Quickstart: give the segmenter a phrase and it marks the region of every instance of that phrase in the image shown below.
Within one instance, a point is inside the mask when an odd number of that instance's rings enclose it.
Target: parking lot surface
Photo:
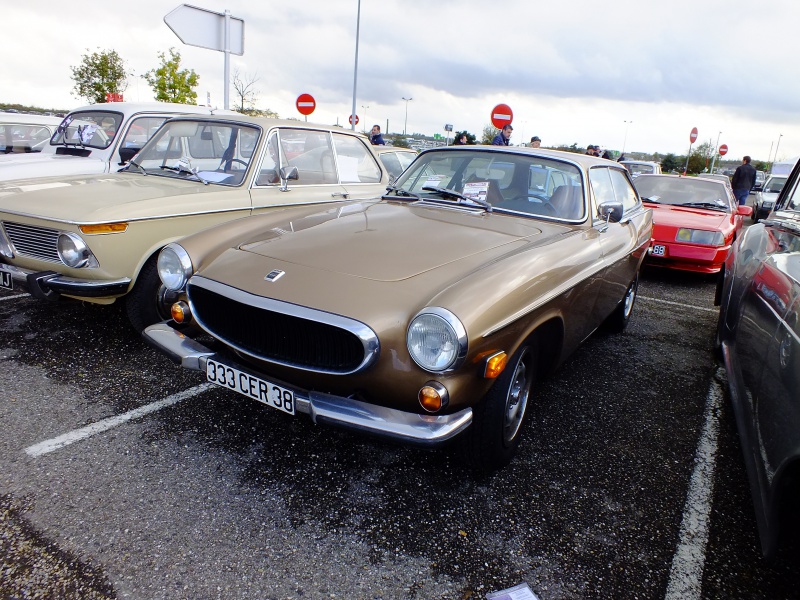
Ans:
[[[761,558],[750,494],[721,366],[712,351],[716,318],[713,277],[645,270],[630,327],[622,336],[597,333],[539,387],[520,452],[507,469],[478,480],[461,463],[456,449],[433,452],[391,445],[312,424],[307,418],[289,416],[205,383],[201,375],[181,370],[144,344],[127,323],[122,309],[69,303],[47,304],[15,292],[0,292],[0,359],[4,376],[0,396],[0,417],[4,431],[0,444],[0,543],[3,552],[0,596],[35,598],[250,598],[467,599],[526,582],[541,600],[578,598],[800,598],[800,555],[797,545],[785,546],[771,564]]]

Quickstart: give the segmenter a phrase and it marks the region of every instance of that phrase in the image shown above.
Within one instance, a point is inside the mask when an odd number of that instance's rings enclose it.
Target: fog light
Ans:
[[[177,323],[181,324],[189,322],[191,319],[191,312],[188,304],[183,301],[177,301],[171,307],[171,318]]]
[[[507,355],[504,351],[500,351],[487,358],[484,374],[484,377],[490,379],[495,379],[501,374],[506,366],[508,359]]]
[[[419,402],[423,409],[429,412],[437,412],[446,407],[449,402],[449,394],[443,385],[434,381],[429,381],[420,390],[418,394]]]

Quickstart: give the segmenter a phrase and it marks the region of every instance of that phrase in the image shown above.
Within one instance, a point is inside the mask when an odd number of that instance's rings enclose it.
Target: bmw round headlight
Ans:
[[[96,261],[93,255],[84,241],[78,234],[69,232],[61,232],[57,239],[57,250],[59,257],[66,266],[74,268],[81,268],[89,266],[96,266]]]
[[[412,320],[407,330],[407,347],[412,358],[418,366],[426,370],[436,372],[442,372],[457,366],[465,358],[467,350],[467,337],[465,328],[458,318],[448,310],[437,307],[431,307],[425,309]]]
[[[157,260],[157,269],[159,277],[166,288],[172,291],[178,291],[182,290],[193,273],[193,266],[190,258],[187,252],[179,245],[175,243],[170,243],[161,250]]]

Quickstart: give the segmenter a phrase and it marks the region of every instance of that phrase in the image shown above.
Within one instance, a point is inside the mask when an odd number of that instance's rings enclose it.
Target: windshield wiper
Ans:
[[[127,165],[122,169],[119,170],[122,171],[126,171],[130,169],[128,168],[132,165],[136,167],[140,170],[143,175],[147,175],[147,173],[145,169],[138,163],[132,160],[129,160]]]
[[[170,170],[177,173],[183,173],[187,174],[192,175],[202,182],[204,185],[208,185],[210,183],[204,179],[198,174],[197,169],[193,169],[188,167],[183,163],[179,162],[176,166],[160,165],[160,169]]]
[[[471,202],[479,205],[487,210],[487,212],[492,212],[492,205],[487,201],[478,198],[465,196],[462,194],[451,189],[435,186],[423,186],[422,191],[430,191],[441,194],[442,196],[455,198],[461,202]]]
[[[640,199],[644,202],[646,202],[656,204],[661,204],[663,203],[659,200],[654,199],[649,197],[643,197]]]
[[[704,208],[726,212],[728,212],[725,207],[714,203],[706,202],[694,202],[690,203],[684,203],[679,206],[685,207]]]
[[[411,193],[406,190],[396,186],[391,185],[386,188],[387,193],[390,192],[394,192],[398,196],[413,198],[413,199],[418,200],[420,199],[418,195]]]

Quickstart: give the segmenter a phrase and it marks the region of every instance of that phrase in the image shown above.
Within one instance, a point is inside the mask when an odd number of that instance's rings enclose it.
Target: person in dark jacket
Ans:
[[[376,124],[372,128],[370,137],[370,141],[372,145],[385,145],[385,142],[382,137],[380,126]]]
[[[492,145],[508,146],[510,138],[513,128],[510,124],[506,124],[498,134],[493,138]]]
[[[731,184],[734,194],[740,205],[745,205],[750,191],[755,186],[756,173],[756,169],[750,164],[751,160],[751,156],[744,156],[742,163],[736,170],[731,180]]]

